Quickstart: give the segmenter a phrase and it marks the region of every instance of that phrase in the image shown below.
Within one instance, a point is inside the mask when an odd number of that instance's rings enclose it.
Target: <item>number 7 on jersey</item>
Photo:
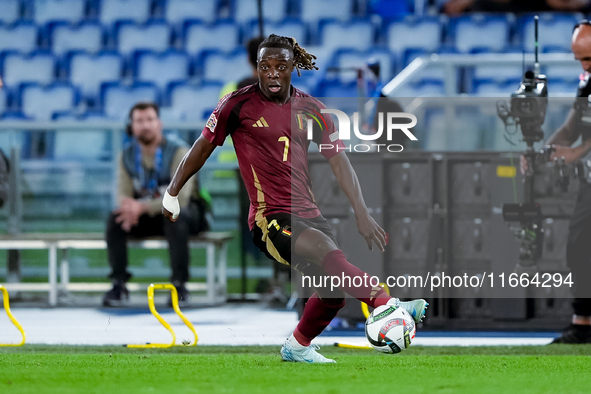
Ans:
[[[285,142],[284,152],[283,157],[283,161],[287,161],[288,157],[289,147],[289,139],[287,136],[283,136],[278,139],[279,142]]]

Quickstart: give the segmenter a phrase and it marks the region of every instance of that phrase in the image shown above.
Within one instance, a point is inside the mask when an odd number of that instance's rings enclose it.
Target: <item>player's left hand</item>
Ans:
[[[370,252],[373,248],[372,241],[376,244],[381,251],[384,252],[384,248],[386,244],[386,232],[380,227],[369,213],[366,213],[357,217],[357,224],[359,233],[361,234],[366,241]]]

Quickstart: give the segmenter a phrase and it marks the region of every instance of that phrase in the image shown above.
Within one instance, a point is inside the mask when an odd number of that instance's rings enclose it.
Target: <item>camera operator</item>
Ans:
[[[565,329],[561,336],[555,339],[552,343],[568,343],[572,344],[591,343],[591,293],[588,282],[591,278],[591,243],[588,239],[588,234],[591,234],[591,184],[581,181],[575,208],[569,224],[569,230],[567,246],[567,263],[571,270],[574,284],[574,297],[573,306],[574,312],[570,326]],[[573,108],[569,113],[566,120],[546,142],[555,149],[550,159],[564,157],[566,163],[570,163],[583,158],[591,151],[591,125],[580,127],[578,118],[582,115]],[[584,20],[575,25],[573,32],[571,46],[575,59],[580,62],[584,71],[581,75],[581,79],[577,93],[577,97],[589,97],[591,93],[591,25],[589,21]],[[521,172],[524,173],[528,170],[525,158],[521,156]],[[583,143],[574,147],[570,146],[578,140],[581,135]]]

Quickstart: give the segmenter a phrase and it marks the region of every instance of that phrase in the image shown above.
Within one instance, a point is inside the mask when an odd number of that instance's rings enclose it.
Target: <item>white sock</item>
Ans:
[[[300,344],[294,336],[293,333],[288,339],[292,348],[298,350],[306,348],[307,347],[301,344]]]

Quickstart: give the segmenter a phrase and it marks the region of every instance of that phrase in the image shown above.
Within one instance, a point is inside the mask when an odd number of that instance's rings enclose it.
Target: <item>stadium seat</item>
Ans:
[[[54,80],[55,72],[55,61],[52,55],[47,53],[40,52],[29,55],[9,54],[4,58],[3,67],[3,80],[6,86],[10,88],[17,88],[19,84],[27,82],[34,82],[45,85],[50,83]]]
[[[110,150],[108,144],[108,133],[102,130],[86,130],[82,131],[76,130],[63,130],[57,129],[55,132],[53,158],[56,160],[104,160],[111,157]],[[75,119],[78,122],[85,120]],[[84,149],[79,148],[84,145]]]
[[[86,4],[85,0],[34,0],[34,20],[37,25],[43,25],[51,21],[66,21],[72,23],[78,23],[84,19],[85,15],[85,10]]]
[[[191,55],[198,55],[205,50],[217,50],[227,52],[234,50],[238,44],[239,33],[238,29],[233,23],[217,23],[219,24],[210,25],[199,23],[190,23],[186,25],[184,34],[185,42],[184,49]]]
[[[117,33],[117,48],[120,53],[125,56],[131,56],[135,51],[144,50],[148,50],[158,52],[165,52],[169,47],[171,34],[170,29],[166,23],[154,22],[156,23],[148,23],[144,25],[138,25],[131,23],[124,23],[119,26]]]
[[[217,52],[208,53],[204,56],[203,65],[203,79],[210,82],[214,81],[226,83],[232,81],[237,81],[250,74],[250,67],[248,64],[246,52],[241,49],[229,54]]]
[[[485,97],[489,97],[508,98],[512,92],[516,90],[518,86],[515,83],[503,82],[483,81],[485,82],[476,82],[473,87],[473,93],[478,96]]]
[[[199,20],[205,22],[214,22],[216,18],[218,0],[201,0],[198,4],[193,0],[167,0],[165,8],[165,20],[171,24],[181,24],[187,20]]]
[[[297,76],[297,74],[293,74],[291,82],[294,87],[314,96],[316,96],[316,92],[317,82],[315,76],[310,72],[305,72],[301,76]]]
[[[562,48],[564,52],[570,52],[571,40],[573,25],[584,17],[580,14],[544,13],[540,15],[539,24],[539,49],[543,51],[548,48]],[[534,39],[534,19],[533,15],[524,16],[519,19],[519,30],[521,41],[521,46],[527,53],[533,53],[535,44]]]
[[[299,43],[304,45],[308,43],[308,35],[306,25],[300,21],[295,19],[287,19],[276,23],[271,22],[269,23],[265,23],[264,31],[266,35],[273,33],[281,36],[294,37]],[[258,22],[252,22],[249,29],[250,33],[247,37],[255,37],[259,36],[259,29]]]
[[[51,44],[52,52],[61,57],[71,51],[83,51],[91,53],[97,53],[103,48],[103,30],[100,24],[94,23],[84,23],[76,26],[65,24],[58,24],[52,27],[51,32]]]
[[[366,68],[369,60],[372,59],[378,61],[380,65],[380,79],[383,83],[389,81],[393,76],[393,67],[390,53],[386,50],[373,49],[375,50],[361,51],[345,51],[339,52],[336,56],[335,63],[336,67],[340,68],[339,74],[339,78],[342,83],[346,83],[356,80],[357,76],[357,72],[354,70],[345,70],[343,69],[360,68]]]
[[[406,50],[411,49],[420,49],[429,53],[436,52],[440,45],[442,28],[438,18],[428,17],[423,18],[409,17],[391,23],[387,30],[387,38],[388,46],[395,54],[399,58],[396,60],[401,60]]]
[[[129,111],[137,102],[144,101],[159,102],[159,95],[157,87],[150,83],[143,83],[137,82],[128,86],[117,83],[111,83],[103,84],[101,91],[102,102],[105,115],[110,119],[123,121],[127,118]]]
[[[151,10],[151,0],[101,0],[100,5],[100,13],[99,17],[100,21],[103,25],[109,25],[117,21],[131,20],[137,23],[144,23],[149,19]]]
[[[383,20],[388,20],[399,17],[402,15],[406,15],[412,13],[412,5],[414,4],[414,0],[376,0],[367,2],[368,6],[367,12],[375,15],[379,15]]]
[[[69,81],[80,90],[81,96],[92,104],[98,103],[102,84],[108,82],[115,82],[120,80],[123,70],[123,60],[117,53],[111,52],[105,52],[96,54],[78,53],[72,55],[69,60]]]
[[[327,48],[323,46],[305,46],[307,52],[316,56],[315,63],[319,70],[307,71],[302,71],[303,74],[308,74],[313,75],[314,78],[319,81],[324,78],[328,67],[333,63],[333,53]]]
[[[234,0],[233,4],[234,12],[234,20],[239,23],[244,23],[249,22],[258,18],[258,5],[257,7],[258,0]],[[262,6],[263,16],[266,21],[278,22],[282,20],[286,17],[287,7],[287,0],[262,0]]]
[[[445,87],[443,81],[425,80],[417,82],[410,83],[402,87],[396,92],[395,97],[439,97],[445,95]]]
[[[549,83],[548,85],[549,97],[575,97],[578,87],[578,81],[569,80],[565,81],[554,81],[553,83]]]
[[[519,81],[523,76],[523,69],[521,65],[507,65],[500,67],[497,65],[490,65],[482,64],[484,65],[475,66],[473,69],[472,79],[475,81],[494,81],[498,82],[513,81]]]
[[[318,93],[319,97],[332,98],[353,97],[357,97],[357,86],[355,82],[351,82],[346,84],[343,84],[338,81],[334,80],[326,80],[321,82],[318,88]]]
[[[187,79],[189,74],[189,67],[190,63],[189,58],[184,52],[170,50],[161,54],[150,53],[152,52],[139,53],[136,55],[134,71],[135,78],[140,81],[152,82],[162,90],[163,92],[171,82],[179,81],[183,81]]]
[[[20,15],[20,0],[2,0],[0,3],[0,23],[11,24],[15,22],[19,19]]]
[[[450,35],[453,39],[453,45],[457,51],[466,53],[478,50],[484,50],[496,52],[502,51],[510,42],[509,37],[510,28],[513,18],[509,16],[498,15],[474,14],[472,15],[459,17],[451,20],[449,24]]]
[[[336,19],[342,21],[346,21],[351,19],[354,4],[353,0],[347,0],[339,1],[337,6],[333,0],[301,0],[301,19],[305,22],[315,24],[324,19]]]
[[[321,44],[325,47],[333,51],[340,49],[348,49],[365,50],[372,46],[374,42],[374,29],[371,23],[367,21],[356,21],[354,22],[329,22],[321,24],[320,30]]]
[[[0,52],[9,51],[17,51],[21,53],[29,53],[33,51],[37,48],[38,31],[36,26],[27,22],[22,22],[10,27],[4,26],[0,26]]]
[[[21,88],[20,96],[22,112],[27,116],[38,121],[48,121],[52,119],[54,112],[70,110],[76,106],[77,102],[77,92],[70,84],[57,83],[42,87],[37,84],[24,84]]]
[[[53,155],[54,160],[107,160],[112,158],[112,152],[109,145],[111,140],[110,133],[103,130],[86,129],[85,131],[66,129],[59,129],[59,126],[54,132]],[[103,122],[108,120],[102,112],[87,111],[81,114],[71,111],[55,112],[52,120],[59,121],[65,121],[85,123],[99,122]],[[84,149],[79,148],[84,145]]]
[[[578,82],[580,76],[583,71],[579,62],[573,60],[572,64],[566,65],[550,65],[542,66],[542,71],[547,77],[550,85],[555,81],[574,81]]]
[[[179,120],[186,121],[202,121],[208,117],[210,112],[216,107],[222,85],[223,84],[211,83],[200,86],[196,86],[184,84],[180,84],[173,87],[170,92],[170,99],[171,107],[179,116]]]

